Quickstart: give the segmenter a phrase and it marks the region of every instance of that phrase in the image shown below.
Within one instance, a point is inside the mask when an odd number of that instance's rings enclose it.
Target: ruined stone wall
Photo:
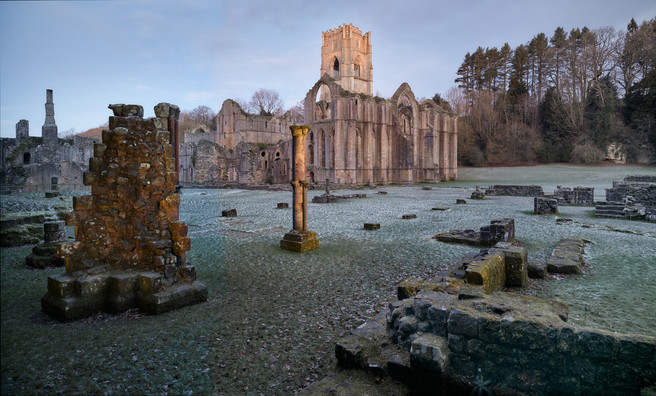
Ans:
[[[282,117],[261,116],[247,113],[241,109],[238,103],[230,99],[225,100],[217,117],[217,139],[215,142],[224,148],[233,149],[240,143],[251,143],[276,144],[283,140],[289,140],[288,132],[289,122],[286,118]]]
[[[195,282],[195,268],[186,264],[186,252],[191,248],[186,225],[178,220],[180,199],[175,192],[177,178],[174,153],[168,128],[174,106],[163,103],[154,108],[158,118],[143,119],[143,107],[135,105],[111,105],[114,115],[109,120],[109,130],[103,130],[102,142],[95,145],[89,169],[84,175],[84,183],[92,188],[92,195],[74,197],[73,203],[74,211],[66,217],[66,225],[75,226],[75,242],[59,246],[58,254],[65,262],[66,274],[49,278],[48,292],[42,301],[43,309],[49,314],[61,319],[71,319],[104,309],[114,312],[136,306],[154,314],[206,298],[206,287]]]
[[[638,393],[641,388],[656,381],[656,339],[652,337],[614,333],[601,330],[576,327],[563,321],[566,316],[566,308],[550,302],[530,297],[511,297],[503,295],[475,295],[465,293],[462,298],[444,293],[427,292],[393,304],[389,316],[390,334],[395,335],[397,342],[410,352],[413,366],[438,375],[475,377],[480,369],[480,375],[494,385],[496,391],[523,392],[530,394],[581,394]]]
[[[631,196],[631,202],[643,205],[647,207],[656,207],[656,177],[646,175],[644,176],[626,176],[623,181],[614,181],[612,189],[606,189],[606,200],[609,202],[621,202]]]
[[[57,129],[54,119],[54,105],[52,101],[52,90],[47,90],[46,121],[42,129],[43,137],[29,137],[29,124],[25,119],[16,124],[16,139],[3,138],[0,144],[0,150],[2,154],[2,169],[0,175],[0,182],[3,186],[2,192],[17,190],[29,192],[34,191],[48,191],[52,189],[86,189],[82,182],[82,173],[88,169],[89,160],[93,154],[93,145],[99,139],[79,136],[75,136],[71,139],[58,139],[56,135]]]
[[[553,195],[560,205],[587,206],[594,206],[594,188],[585,187],[563,188],[558,186]]]
[[[317,180],[330,179],[331,183],[339,185],[351,185],[430,182],[457,178],[457,147],[455,142],[457,135],[456,117],[441,112],[437,107],[418,103],[408,85],[404,83],[390,100],[386,100],[346,91],[325,74],[305,96],[305,120],[312,127],[307,139],[308,159],[308,170],[315,175]],[[321,89],[331,91],[331,103],[317,102]],[[323,117],[327,111],[331,114],[329,118]]]
[[[486,195],[497,195],[520,196],[544,196],[543,190],[541,186],[533,185],[493,185],[486,189],[485,192]]]

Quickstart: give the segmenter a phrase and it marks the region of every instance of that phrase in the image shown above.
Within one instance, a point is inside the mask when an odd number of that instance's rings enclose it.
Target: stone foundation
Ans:
[[[175,132],[179,111],[176,106],[162,103],[155,107],[156,118],[143,119],[143,107],[135,105],[110,105],[115,115],[109,119],[109,130],[103,131],[101,144],[96,144],[89,166],[90,171],[84,174],[84,184],[91,187],[92,195],[73,197],[73,211],[66,218],[66,224],[75,226],[76,242],[59,244],[57,255],[65,261],[66,274],[48,277],[48,291],[41,301],[44,312],[60,320],[74,319],[103,310],[117,312],[136,307],[155,314],[207,299],[207,288],[196,280],[195,268],[186,262],[186,252],[191,248],[186,225],[178,220],[180,199],[175,192],[177,177],[171,131]]]
[[[364,323],[336,344],[335,353],[339,366],[366,370],[381,378],[385,375],[407,383],[419,394],[433,393],[438,389],[447,389],[449,394],[472,394],[485,391],[496,394],[636,394],[656,382],[656,337],[633,334],[621,334],[575,326],[567,323],[568,307],[563,303],[501,292],[486,293],[484,284],[477,286],[443,276],[438,282],[412,278],[399,285],[399,300],[390,304],[386,316],[380,314]],[[509,259],[526,262],[518,252],[489,250],[486,265],[509,283],[508,265],[500,261]],[[494,282],[496,286],[489,290],[500,288],[501,282]],[[469,267],[482,265],[470,262]]]

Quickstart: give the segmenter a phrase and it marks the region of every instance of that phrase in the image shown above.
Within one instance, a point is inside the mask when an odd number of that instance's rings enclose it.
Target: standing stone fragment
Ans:
[[[195,269],[186,262],[186,252],[191,248],[186,225],[178,221],[180,198],[176,192],[177,174],[169,129],[177,115],[175,105],[159,104],[156,109],[157,118],[144,119],[142,106],[117,104],[109,106],[115,114],[109,118],[109,129],[102,132],[102,143],[96,144],[89,172],[84,173],[84,183],[91,187],[91,195],[73,198],[74,211],[66,216],[66,225],[75,226],[75,242],[58,244],[58,257],[65,262],[66,273],[62,276],[50,276],[48,282],[48,291],[42,299],[42,308],[48,314],[60,320],[75,319],[102,310],[117,312],[136,307],[153,314],[207,300],[207,287],[195,279]]]

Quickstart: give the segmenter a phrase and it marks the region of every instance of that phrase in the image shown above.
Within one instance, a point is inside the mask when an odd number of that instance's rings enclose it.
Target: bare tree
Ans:
[[[196,124],[200,124],[209,125],[211,124],[212,120],[216,115],[212,110],[212,109],[207,106],[202,105],[195,108],[189,113],[189,117],[192,122]]]
[[[305,123],[304,109],[304,105],[302,101],[300,101],[286,111],[285,115],[289,117],[292,123],[292,124],[299,125]]]
[[[240,98],[234,99],[234,101],[240,106],[243,111],[247,113],[251,113],[255,111],[251,106],[251,103],[244,100]]]
[[[266,89],[260,89],[253,94],[250,102],[250,106],[261,115],[274,116],[278,116],[282,115],[283,109],[283,101],[279,98],[279,94],[275,91]]]

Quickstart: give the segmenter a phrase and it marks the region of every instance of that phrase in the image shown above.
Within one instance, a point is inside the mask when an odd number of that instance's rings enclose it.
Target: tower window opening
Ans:
[[[339,62],[337,58],[336,57],[333,66],[333,77],[335,78],[339,77]]]
[[[360,65],[358,64],[354,64],[354,76],[356,77],[360,77]]]

